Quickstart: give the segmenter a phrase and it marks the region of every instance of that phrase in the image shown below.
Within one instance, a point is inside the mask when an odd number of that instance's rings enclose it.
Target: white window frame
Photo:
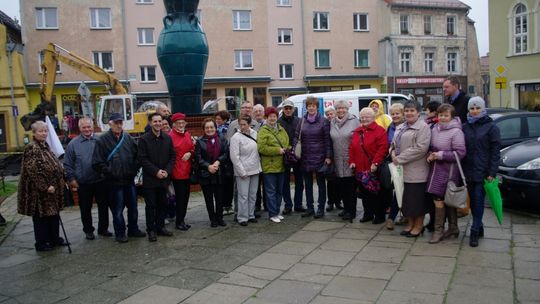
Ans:
[[[38,51],[38,69],[40,75],[41,73],[42,75],[43,71],[41,67],[42,63],[43,63],[44,55],[42,50]],[[61,63],[62,62],[58,61],[56,63],[56,74],[61,74]]]
[[[155,30],[154,28],[137,28],[137,39],[138,45],[155,45],[155,38],[154,34]],[[147,39],[147,32],[150,31],[151,31],[151,41],[146,41]]]
[[[399,64],[400,72],[403,73],[411,73],[412,71],[412,51],[410,50],[401,50],[399,56]]]
[[[411,33],[410,28],[410,15],[408,15],[402,14],[404,15],[400,15],[399,26],[400,34],[409,34]]]
[[[140,68],[141,76],[140,74],[141,83],[157,83],[157,69],[155,65],[141,65]],[[154,69],[154,78],[156,79],[150,80],[149,78],[149,74],[150,76],[149,69],[152,68]]]
[[[36,29],[57,29],[59,28],[58,23],[58,11],[56,7],[37,7],[35,8],[36,20]],[[52,21],[51,20],[47,20],[47,16],[46,11],[48,11],[49,10],[54,10],[55,16],[55,25],[48,25],[48,21]],[[41,24],[39,23],[41,17]]]
[[[326,69],[331,68],[331,53],[330,49],[315,49],[315,68],[320,69]],[[327,52],[328,54],[328,66],[321,66],[320,63],[320,53],[323,52]]]
[[[280,75],[280,79],[283,80],[290,80],[294,79],[294,65],[292,64],[280,64],[279,67]],[[287,75],[287,68],[290,68],[290,76]]]
[[[104,70],[108,72],[114,72],[114,61],[113,52],[111,51],[93,51],[92,53],[93,63],[98,66],[102,68]],[[106,54],[110,54],[111,58],[111,68],[107,68],[103,67],[103,55]],[[96,53],[98,56],[98,62],[96,62],[95,57]]]
[[[369,31],[369,17],[368,13],[354,13],[353,16],[353,28],[355,32],[365,32]],[[361,26],[361,22],[362,16],[365,16],[365,28],[362,28]]]
[[[247,31],[252,30],[252,24],[251,11],[249,10],[233,10],[233,30],[238,31]],[[249,20],[249,27],[247,28],[241,28],[242,24],[240,21],[242,16],[241,15],[245,13],[248,14]]]
[[[424,15],[423,18],[423,22],[424,34],[427,35],[432,35],[433,33],[433,16],[431,15]]]
[[[136,4],[154,4],[154,0],[136,0]]]
[[[447,15],[446,18],[446,23],[447,35],[452,36],[456,36],[457,34],[457,16],[455,15]]]
[[[370,66],[370,62],[369,49],[355,49],[354,52],[354,67],[357,68],[369,68]],[[367,64],[365,65],[360,65],[360,54],[363,52],[365,52],[367,56]]]
[[[313,30],[316,31],[329,31],[330,29],[330,23],[329,16],[329,12],[314,12],[313,15]],[[321,16],[322,16],[325,15],[326,17],[327,28],[322,28],[321,21]]]
[[[424,53],[424,72],[427,73],[433,73],[434,71],[434,62],[435,52],[433,51],[427,51],[425,52]]]
[[[529,36],[528,38],[530,24],[528,16],[528,11],[527,6],[523,3],[518,3],[513,9],[513,14],[511,19],[512,25],[512,46],[513,54],[517,55],[524,54],[528,53],[529,45]],[[516,11],[522,6],[524,9],[524,11],[519,13]],[[520,52],[517,51],[518,46],[520,47]],[[517,26],[519,21],[519,27]],[[519,33],[517,32],[519,28]]]
[[[282,7],[288,7],[292,6],[292,0],[277,0],[277,6]]]
[[[111,9],[109,8],[90,8],[90,28],[93,29],[111,29],[112,27],[112,22]],[[100,26],[100,20],[101,22],[100,16],[100,12],[103,11],[107,11],[108,13],[108,26]]]
[[[446,55],[446,59],[447,73],[452,74],[458,74],[459,72],[459,54],[457,50],[449,50]]]
[[[253,50],[249,49],[243,49],[239,50],[235,50],[234,53],[234,66],[235,70],[253,70]],[[249,55],[249,58],[251,66],[247,65],[247,63],[244,63],[244,55]]]
[[[293,29],[291,28],[279,28],[278,31],[278,44],[282,44],[280,45],[287,44],[285,45],[293,44]],[[285,41],[285,37],[287,33],[288,31],[288,36],[290,37],[290,41],[288,42]]]

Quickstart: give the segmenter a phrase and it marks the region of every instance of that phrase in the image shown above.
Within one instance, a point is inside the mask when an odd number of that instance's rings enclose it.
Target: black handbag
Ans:
[[[379,177],[380,184],[382,189],[391,190],[393,187],[390,170],[388,166],[390,162],[390,158],[388,156],[380,165],[378,169]]]

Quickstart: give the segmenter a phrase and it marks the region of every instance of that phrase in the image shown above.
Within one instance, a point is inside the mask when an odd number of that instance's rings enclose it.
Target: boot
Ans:
[[[429,241],[430,244],[435,244],[440,242],[444,238],[444,234],[445,212],[445,207],[441,207],[443,208],[435,208],[434,225],[434,231],[432,235],[432,237]]]
[[[456,208],[446,207],[447,208],[446,212],[447,212],[449,226],[448,224],[448,230],[444,232],[444,238],[448,238],[454,236],[452,237],[457,238],[459,235],[459,230],[457,221],[458,221],[457,209]]]
[[[479,235],[478,231],[470,230],[470,236],[469,245],[472,247],[477,247],[479,244]]]

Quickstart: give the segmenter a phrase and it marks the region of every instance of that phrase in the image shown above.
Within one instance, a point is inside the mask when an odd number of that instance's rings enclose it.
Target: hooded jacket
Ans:
[[[374,100],[369,103],[370,108],[373,104],[377,104],[379,106],[379,110],[375,117],[375,122],[385,130],[387,130],[390,125],[392,121],[390,117],[384,113],[384,107],[381,101],[376,99],[377,100]]]
[[[485,116],[473,123],[466,122],[463,126],[463,131],[465,135],[465,139],[467,152],[463,162],[465,175],[468,182],[483,182],[484,179],[489,176],[495,177],[498,170],[498,166],[500,157],[500,148],[501,144],[500,137],[500,130],[489,116]]]

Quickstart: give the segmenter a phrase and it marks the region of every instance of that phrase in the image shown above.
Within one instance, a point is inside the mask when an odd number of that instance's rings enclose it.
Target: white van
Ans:
[[[354,90],[330,92],[306,94],[295,95],[287,98],[286,100],[292,101],[295,106],[295,111],[298,117],[302,117],[306,112],[305,101],[308,96],[312,96],[319,99],[319,112],[324,116],[324,108],[328,107],[333,105],[335,101],[342,100],[348,101],[350,106],[349,113],[359,117],[359,113],[360,109],[367,107],[372,100],[377,99],[381,100],[383,104],[385,113],[389,115],[389,105],[396,103],[404,103],[415,98],[411,95],[407,96],[402,94],[386,93],[380,93],[375,89],[361,89],[359,90]],[[278,106],[278,108],[282,108],[283,103]]]

